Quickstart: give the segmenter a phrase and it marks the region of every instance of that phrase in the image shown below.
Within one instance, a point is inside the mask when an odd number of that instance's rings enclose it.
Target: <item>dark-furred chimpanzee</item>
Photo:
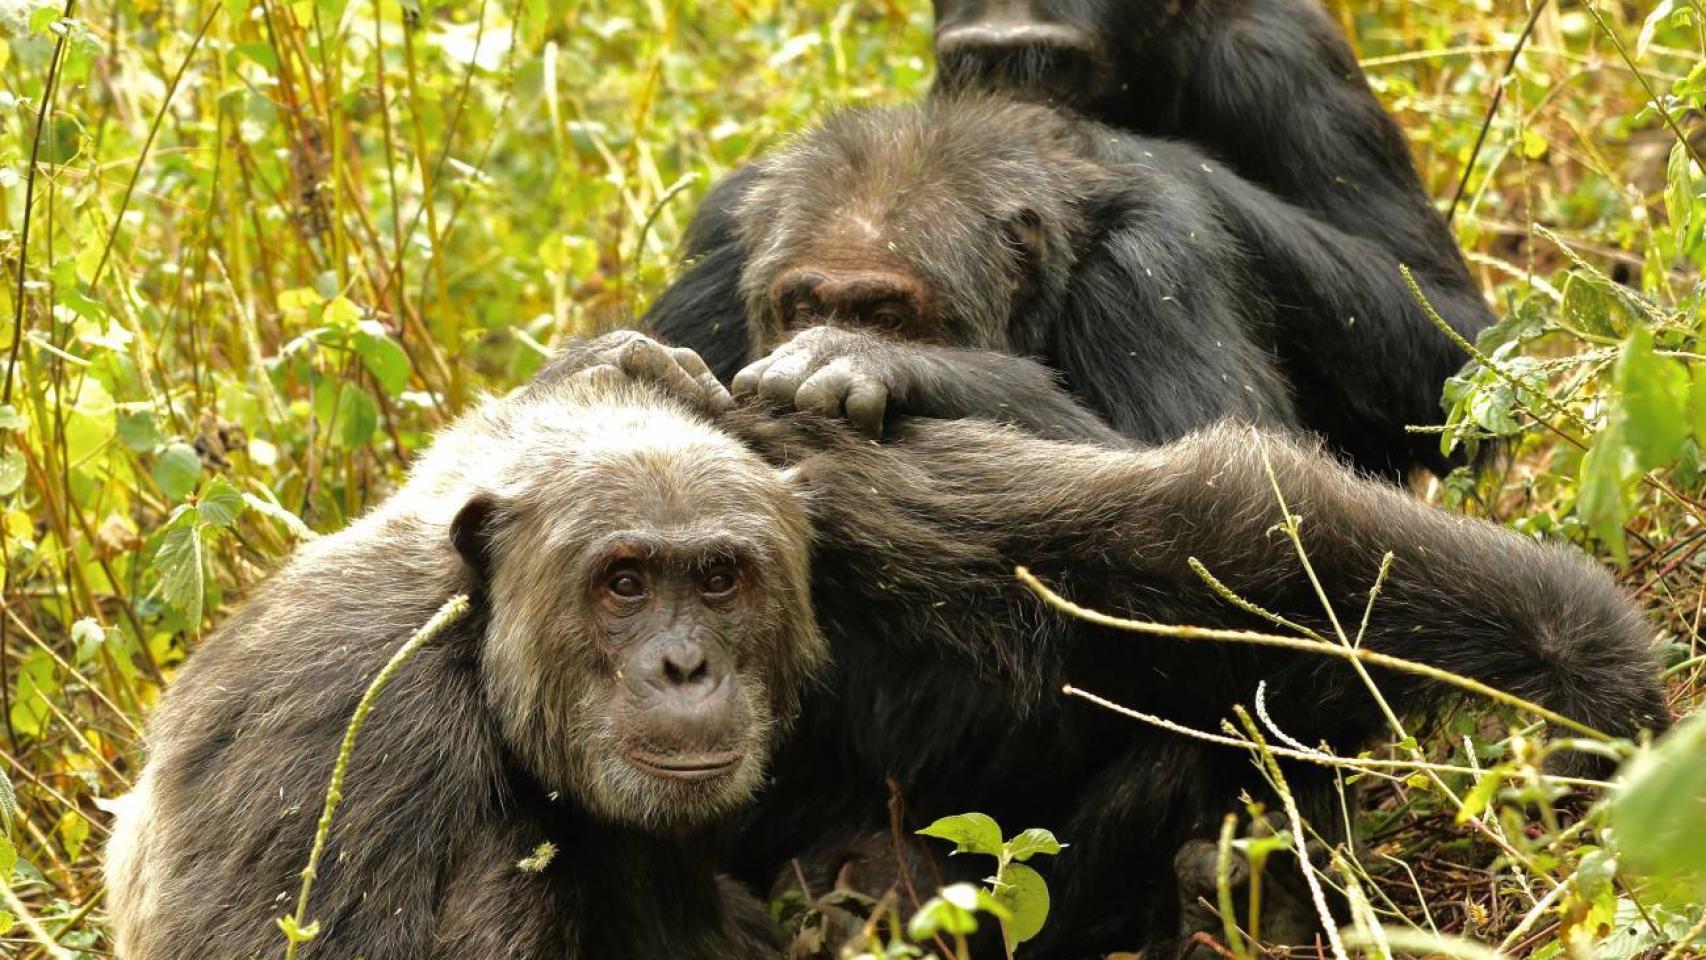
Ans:
[[[772,394],[790,386],[787,374],[857,354],[868,365],[918,365],[924,356],[971,375],[955,378],[968,392],[903,388],[887,400],[898,412],[941,417],[1004,415],[1019,422],[1052,419],[1034,391],[1008,398],[998,391],[1038,358],[1121,436],[1161,443],[1228,417],[1317,430],[1364,469],[1391,475],[1418,463],[1444,468],[1436,436],[1409,434],[1405,426],[1438,421],[1440,385],[1463,359],[1415,300],[1384,245],[1340,230],[1273,196],[1188,145],[1125,134],[1059,111],[999,98],[938,96],[912,108],[844,112],[753,166],[734,214],[739,226],[725,246],[709,252],[658,300],[648,320],[666,338],[714,354],[725,371],[738,356],[768,364],[736,380],[744,388],[762,373]],[[1485,321],[1486,309],[1472,288],[1419,276],[1423,291],[1454,328],[1469,334]],[[801,330],[826,324],[874,333],[864,338],[817,330],[760,359]]]
[[[1330,637],[1334,630],[1289,541],[1274,528],[1282,518],[1268,470],[1299,517],[1314,572],[1343,623],[1357,623],[1388,550],[1396,557],[1360,642],[1363,647],[1443,667],[1511,691],[1617,736],[1668,722],[1647,627],[1606,573],[1581,556],[1424,506],[1384,484],[1357,477],[1307,445],[1247,428],[1218,427],[1148,450],[1061,443],[975,420],[895,419],[882,443],[854,443],[819,420],[788,418],[732,426],[771,458],[794,467],[814,523],[813,604],[833,652],[828,688],[812,694],[739,841],[740,875],[756,885],[791,876],[796,858],[813,891],[822,892],[872,850],[891,850],[887,779],[894,778],[916,829],[936,817],[979,809],[1013,828],[1047,826],[1073,846],[1046,865],[1053,903],[1048,929],[1025,949],[1032,958],[1077,958],[1148,945],[1165,957],[1165,941],[1181,931],[1173,859],[1194,838],[1212,837],[1242,791],[1266,795],[1248,756],[1134,723],[1060,693],[1066,682],[1171,720],[1210,730],[1265,683],[1267,715],[1292,738],[1350,755],[1387,730],[1378,702],[1344,663],[1292,652],[1134,636],[1064,617],[1040,605],[1010,574],[1021,563],[1072,600],[1107,613],[1144,621],[1272,630],[1273,625],[1223,600],[1187,563],[1192,558],[1254,605]],[[1331,775],[1311,767],[1287,772],[1306,817],[1332,837],[1337,822]],[[1429,713],[1454,699],[1452,689],[1384,671],[1376,676],[1387,701],[1407,713]],[[1063,423],[1071,411],[1027,392],[1048,379],[986,370],[1021,409],[1053,409]],[[982,877],[976,857],[943,862],[951,880]],[[1062,432],[1085,435],[1094,416],[1083,410]]]
[[[1123,130],[1194,143],[1238,173],[1347,232],[1378,242],[1397,260],[1441,284],[1474,290],[1450,231],[1427,198],[1401,130],[1374,96],[1352,50],[1320,0],[934,0],[939,93],[988,88],[1068,107]]]
[[[471,594],[470,612],[422,650],[378,700],[360,736],[308,909],[320,932],[303,950],[305,960],[602,960],[664,957],[721,960],[782,955],[761,905],[716,875],[706,827],[749,799],[824,647],[808,603],[808,520],[782,475],[696,413],[623,374],[685,376],[662,349],[629,333],[573,350],[560,375],[481,406],[439,437],[399,493],[343,531],[306,546],[190,658],[149,725],[149,763],[119,818],[107,860],[109,913],[124,960],[276,957],[284,944],[276,920],[294,905],[327,782],[345,726],[369,682],[405,638],[455,593]]]

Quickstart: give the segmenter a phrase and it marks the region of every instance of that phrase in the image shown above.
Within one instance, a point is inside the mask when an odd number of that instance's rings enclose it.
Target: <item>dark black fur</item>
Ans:
[[[742,171],[714,191],[688,240],[703,254],[656,303],[645,321],[664,339],[699,349],[722,377],[787,336],[761,296],[779,270],[806,264],[845,265],[915,277],[938,295],[937,339],[944,344],[1035,357],[1057,371],[1078,397],[1125,437],[1161,443],[1229,416],[1316,430],[1363,469],[1395,476],[1416,465],[1446,469],[1436,436],[1409,434],[1405,426],[1440,422],[1439,389],[1464,359],[1411,297],[1391,245],[1339,227],[1254,185],[1191,145],[1124,134],[1050,110],[995,100],[936,97],[916,109],[841,113],[785,150]],[[1491,319],[1450,246],[1437,262],[1413,260],[1423,290],[1450,324],[1470,337]],[[1013,219],[1031,216],[1041,243],[1026,250],[1010,241]],[[874,237],[846,239],[853,215],[875,222]]]
[[[969,421],[905,420],[885,443],[861,442],[817,420],[735,420],[734,430],[801,471],[816,528],[813,600],[834,655],[831,687],[811,701],[740,844],[748,882],[767,884],[797,858],[820,894],[851,855],[888,846],[887,777],[899,782],[914,829],[936,817],[978,809],[1010,829],[1045,826],[1073,845],[1059,857],[1031,861],[1049,875],[1054,909],[1042,939],[1025,947],[1030,958],[1077,958],[1164,941],[1178,929],[1172,858],[1188,838],[1212,836],[1242,789],[1265,795],[1248,755],[1149,728],[1059,693],[1067,682],[1150,713],[1211,731],[1264,682],[1271,718],[1294,738],[1351,755],[1387,729],[1374,700],[1345,663],[1312,655],[1126,634],[1069,619],[1045,608],[1012,577],[1019,563],[1080,604],[1141,621],[1276,630],[1221,600],[1186,565],[1193,556],[1243,598],[1332,636],[1290,542],[1272,527],[1281,519],[1262,454],[1265,449],[1339,619],[1354,633],[1386,550],[1397,556],[1362,645],[1466,674],[1619,735],[1667,724],[1648,627],[1605,572],[1580,555],[1426,507],[1382,484],[1357,478],[1305,446],[1245,428],[1221,428],[1140,453],[1061,444]],[[1404,675],[1375,671],[1384,695],[1408,717],[1457,701],[1452,690]],[[1339,821],[1328,776],[1312,767],[1288,771],[1307,817],[1331,837]],[[989,864],[964,856],[942,863],[950,878],[977,879]]]

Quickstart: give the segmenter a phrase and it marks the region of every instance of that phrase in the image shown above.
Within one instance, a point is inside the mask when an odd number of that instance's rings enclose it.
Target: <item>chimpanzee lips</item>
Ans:
[[[732,772],[742,759],[741,754],[733,751],[701,754],[676,754],[662,755],[634,750],[626,754],[628,759],[647,773],[663,778],[692,781],[712,779]]]

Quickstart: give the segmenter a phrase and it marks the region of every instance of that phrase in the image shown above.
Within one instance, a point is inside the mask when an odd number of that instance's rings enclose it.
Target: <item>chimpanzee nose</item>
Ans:
[[[691,687],[704,684],[709,677],[708,661],[702,648],[697,645],[683,645],[667,651],[662,658],[662,668],[663,678],[669,686],[677,688]]]
[[[785,326],[799,327],[833,320],[851,325],[864,326],[894,333],[902,333],[917,320],[920,312],[921,290],[917,281],[897,271],[878,269],[839,270],[807,267],[790,269],[779,276],[772,288],[773,305]]]

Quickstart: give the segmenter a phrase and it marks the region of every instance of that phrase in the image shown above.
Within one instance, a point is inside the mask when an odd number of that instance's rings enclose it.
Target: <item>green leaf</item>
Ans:
[[[1012,916],[1003,923],[1003,931],[1010,949],[1036,936],[1044,928],[1050,908],[1050,897],[1045,880],[1033,868],[1020,864],[1010,864],[1003,872],[1001,885],[994,894],[995,898]]]
[[[978,926],[976,913],[980,910],[990,913],[1004,923],[1011,919],[1011,912],[987,890],[972,883],[958,883],[945,888],[921,906],[908,923],[908,934],[914,941],[924,941],[936,935],[965,936],[975,932]]]
[[[27,464],[22,452],[16,449],[8,449],[0,458],[0,496],[9,496],[14,493],[22,486],[27,474]]]
[[[200,480],[201,470],[200,458],[194,447],[179,440],[169,445],[158,457],[152,471],[153,478],[165,495],[173,502],[180,501],[195,489]]]
[[[1613,295],[1604,289],[1592,278],[1577,272],[1572,272],[1566,276],[1563,291],[1562,313],[1567,323],[1581,331],[1593,335],[1615,338],[1621,337],[1627,322],[1621,302]]]
[[[930,825],[916,832],[920,835],[934,837],[946,840],[956,845],[955,853],[969,852],[1000,856],[1003,847],[1000,828],[994,820],[986,815],[975,812],[941,818]]]
[[[1690,386],[1687,370],[1678,359],[1656,355],[1651,332],[1644,327],[1638,327],[1630,332],[1613,373],[1614,384],[1620,391],[1618,414],[1624,429],[1623,436],[1636,457],[1638,472],[1670,464],[1680,455],[1682,443],[1690,433],[1687,416]]]
[[[89,823],[76,809],[67,809],[60,817],[57,828],[61,842],[70,859],[74,860],[79,857],[90,834],[91,828]]]
[[[17,857],[16,850],[8,835],[0,832],[0,880],[9,880],[17,863]],[[0,914],[0,935],[5,934],[9,928],[10,915]]]
[[[139,453],[153,452],[166,442],[166,438],[161,433],[154,417],[149,411],[142,410],[119,414],[117,422],[117,436],[130,449]]]
[[[22,431],[28,426],[28,420],[10,404],[2,404],[0,408],[0,431]]]
[[[317,539],[319,535],[306,525],[298,516],[279,504],[262,498],[250,493],[243,493],[243,498],[248,507],[284,525],[294,535],[303,540]]]
[[[0,836],[8,835],[11,825],[15,818],[17,808],[15,788],[5,771],[0,770]],[[0,870],[0,874],[5,874],[6,870]]]
[[[154,566],[159,577],[158,593],[163,601],[186,616],[193,623],[200,623],[204,597],[204,580],[202,530],[195,514],[185,513],[166,532],[154,557]]]
[[[1505,771],[1501,768],[1496,768],[1482,774],[1468,793],[1465,794],[1456,814],[1455,821],[1458,825],[1463,825],[1485,812],[1505,780]]]
[[[1594,445],[1582,459],[1577,490],[1576,511],[1597,539],[1611,551],[1619,563],[1628,563],[1623,527],[1629,507],[1625,479],[1629,458],[1619,430],[1614,427],[1603,431],[1595,437]]]
[[[335,410],[336,432],[333,437],[334,445],[346,448],[355,448],[365,445],[375,433],[378,423],[378,407],[376,401],[367,391],[356,385],[345,383],[339,393]]]
[[[45,729],[51,713],[44,701],[54,695],[59,689],[53,660],[40,650],[31,652],[15,675],[10,719],[13,727],[17,732],[39,737]]]
[[[362,314],[361,309],[348,299],[340,296],[332,299],[326,303],[322,309],[321,322],[326,325],[347,332],[354,330]]]
[[[1005,849],[1011,860],[1023,862],[1038,854],[1049,855],[1058,855],[1064,847],[1049,830],[1038,828],[1031,828],[1023,831],[1005,844]]]
[[[1691,886],[1697,896],[1706,898],[1706,713],[1698,713],[1681,722],[1649,749],[1644,750],[1626,765],[1621,778],[1622,787],[1611,807],[1612,838],[1621,866],[1640,876],[1661,880],[1679,880]]]
[[[387,335],[382,325],[375,321],[367,320],[360,323],[352,339],[353,347],[361,357],[366,368],[388,396],[395,396],[407,388],[411,369],[408,356],[399,344]]]
[[[220,528],[229,527],[248,505],[243,495],[225,476],[216,476],[203,490],[197,505],[198,516],[202,523],[208,526]]]

